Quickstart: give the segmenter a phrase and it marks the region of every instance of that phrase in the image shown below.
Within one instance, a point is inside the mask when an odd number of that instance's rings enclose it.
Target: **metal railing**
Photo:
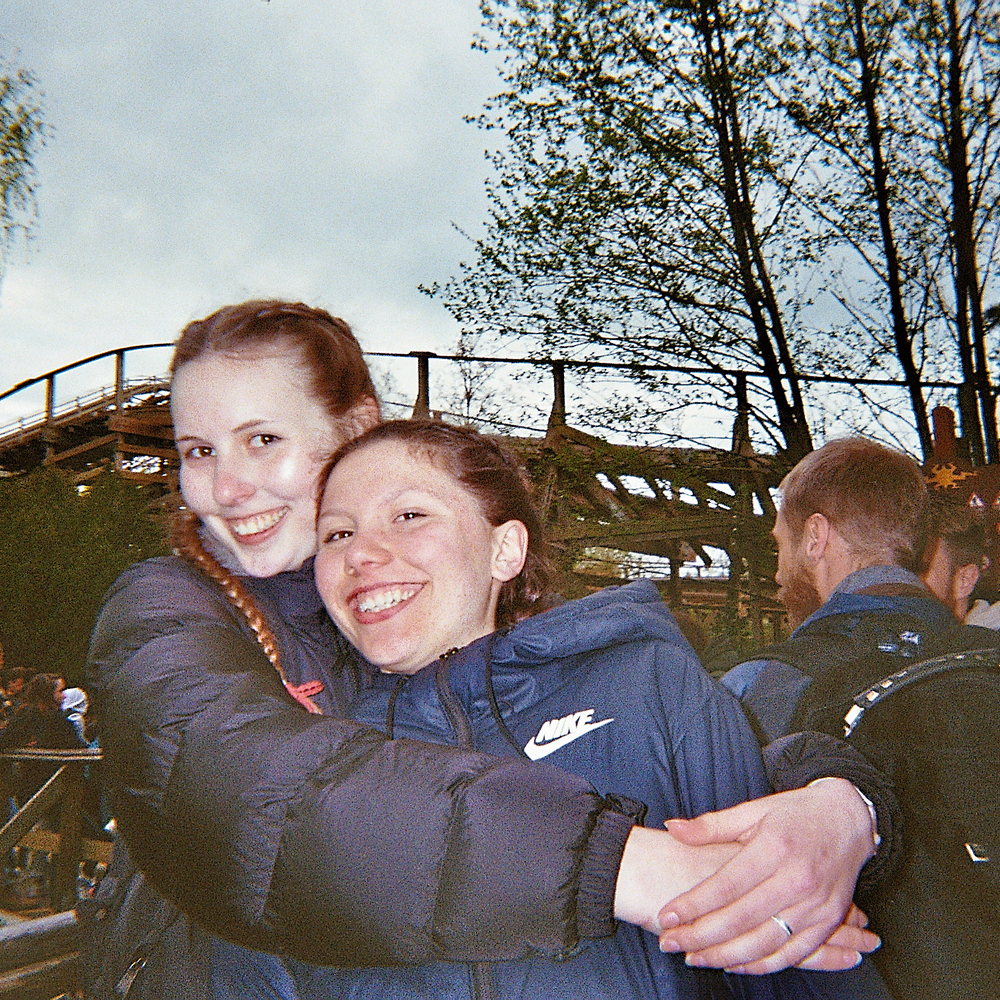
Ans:
[[[81,936],[79,922],[73,909],[46,916],[28,919],[0,927],[0,997],[16,1000],[51,1000],[64,994],[76,995],[82,984]]]
[[[364,352],[368,359],[415,363],[416,389],[413,399],[384,398],[385,412],[394,416],[437,417],[472,423],[495,434],[549,438],[555,429],[566,427],[568,422],[589,427],[604,440],[636,445],[651,444],[665,439],[651,430],[627,432],[618,426],[594,426],[568,413],[567,375],[578,375],[573,405],[580,406],[578,398],[594,391],[595,383],[589,376],[600,377],[605,394],[597,393],[597,404],[622,392],[615,384],[624,377],[657,374],[670,377],[656,392],[668,399],[667,411],[677,413],[691,401],[690,387],[697,386],[692,428],[676,427],[664,437],[676,446],[708,455],[752,451],[750,422],[752,385],[764,378],[760,371],[688,365],[623,363],[538,357],[496,357],[468,354],[438,354],[430,351],[390,352]],[[146,395],[163,402],[170,387],[165,374],[126,379],[125,359],[140,351],[171,349],[171,343],[154,343],[108,350],[16,385],[0,394],[1,403],[42,384],[45,388],[45,408],[23,415],[0,426],[0,455],[28,447],[12,461],[37,461],[36,449],[43,449],[43,465],[77,461],[80,453],[113,445],[115,467],[131,477],[161,477],[174,456],[147,442],[140,453],[157,455],[152,472],[126,456],[138,453],[122,434],[122,425],[79,443],[64,431],[75,424],[126,413]],[[521,416],[508,419],[494,406],[469,410],[461,393],[454,395],[454,381],[436,389],[449,401],[435,404],[431,390],[432,365],[436,375],[442,366],[501,367],[540,370],[549,374],[551,406],[546,417],[537,387],[519,398],[507,391],[520,374],[501,382],[503,389],[487,388],[485,397],[470,397],[479,403],[492,392],[502,398],[507,413],[521,410]],[[95,390],[58,399],[58,379],[67,373],[107,358],[115,358],[115,381]],[[903,384],[896,379],[801,375],[799,381],[852,387],[891,387],[901,391]],[[728,411],[733,419],[732,436],[712,432],[719,424],[697,420],[704,408]],[[960,390],[960,383],[940,379],[922,383],[927,390]],[[906,433],[906,420],[900,417],[900,427],[885,431],[891,434]],[[467,388],[470,368],[459,373]],[[671,385],[678,395],[671,400]]]
[[[97,354],[20,383],[1,393],[0,402],[39,384],[46,386],[45,408],[0,427],[0,442],[10,433],[55,423],[88,408],[120,407],[138,392],[167,389],[167,376],[162,374],[129,380],[125,379],[125,358],[137,352],[173,347],[170,342],[123,347]],[[518,366],[549,370],[552,382],[552,402],[549,423],[564,423],[567,415],[566,371],[617,373],[668,373],[699,378],[725,377],[737,384],[765,378],[760,371],[736,368],[723,370],[706,366],[669,364],[641,364],[552,358],[441,354],[428,351],[401,353],[371,351],[364,354],[368,357],[416,361],[417,388],[413,416],[427,416],[432,412],[431,387],[431,363]],[[115,382],[89,393],[57,402],[57,377],[110,356],[115,358]],[[804,383],[902,388],[905,384],[897,379],[802,374],[797,377]],[[959,389],[962,383],[946,380],[932,380],[922,383],[925,388]]]

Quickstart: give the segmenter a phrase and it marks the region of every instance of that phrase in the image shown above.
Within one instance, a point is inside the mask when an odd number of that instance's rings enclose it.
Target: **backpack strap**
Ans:
[[[850,737],[860,723],[866,711],[901,689],[941,673],[966,669],[979,668],[996,670],[1000,665],[1000,649],[992,648],[949,653],[939,657],[914,663],[882,679],[854,696],[852,705],[844,716],[845,738]]]

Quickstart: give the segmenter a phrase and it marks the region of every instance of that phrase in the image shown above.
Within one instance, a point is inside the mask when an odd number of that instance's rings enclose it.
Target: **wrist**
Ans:
[[[867,818],[867,829],[870,835],[873,855],[881,843],[881,838],[878,832],[878,825],[877,814],[874,803],[855,785],[847,779],[830,776],[826,776],[812,780],[806,787],[815,787],[823,783],[837,783],[837,787],[846,793],[847,789],[851,789],[851,794],[845,796],[845,802],[851,812],[857,814],[861,823]],[[865,807],[865,817],[856,807],[857,802]]]
[[[605,937],[614,933],[617,914],[618,891],[616,882],[621,880],[624,851],[632,830],[636,828],[631,817],[612,809],[605,809],[599,815],[589,838],[582,862],[577,901],[577,930],[580,938],[591,939]]]
[[[615,911],[616,918],[641,926],[654,933],[660,932],[659,914],[664,905],[712,876],[738,853],[741,847],[738,843],[712,843],[689,845],[675,839],[667,831],[635,826],[626,843],[616,888]]]

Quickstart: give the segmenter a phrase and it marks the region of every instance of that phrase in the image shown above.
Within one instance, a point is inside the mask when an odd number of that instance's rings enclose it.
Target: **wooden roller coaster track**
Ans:
[[[772,552],[768,536],[774,513],[771,492],[784,472],[775,457],[753,454],[746,432],[746,415],[737,404],[731,449],[655,447],[610,443],[566,424],[563,364],[553,362],[553,403],[546,432],[535,436],[506,436],[505,440],[521,454],[539,490],[551,541],[582,586],[609,583],[609,576],[621,576],[624,564],[655,557],[667,597],[679,603],[682,593],[703,592],[701,600],[709,607],[740,600],[771,605]],[[166,377],[125,378],[126,357],[143,350],[170,346],[156,343],[104,352],[15,386],[0,396],[0,402],[45,385],[45,408],[0,428],[0,474],[20,474],[40,467],[64,468],[81,484],[109,464],[129,479],[158,485],[164,495],[177,492],[178,457],[173,444]],[[73,370],[105,358],[115,358],[115,381],[80,396],[60,397],[56,382]],[[418,391],[412,406],[413,416],[430,415],[428,353],[415,352]]]

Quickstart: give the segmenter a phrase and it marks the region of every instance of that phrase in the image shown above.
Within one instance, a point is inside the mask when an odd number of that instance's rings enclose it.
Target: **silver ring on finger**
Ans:
[[[793,936],[794,933],[788,922],[779,916],[774,915],[770,919],[773,921],[782,929],[789,938]]]

